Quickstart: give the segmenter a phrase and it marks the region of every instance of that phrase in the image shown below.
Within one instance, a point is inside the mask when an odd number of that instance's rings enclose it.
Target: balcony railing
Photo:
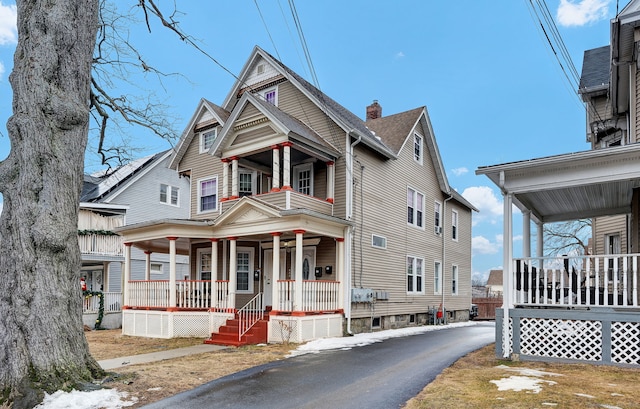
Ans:
[[[286,210],[295,209],[306,209],[327,215],[333,215],[333,204],[322,199],[297,192],[289,190],[284,190],[277,192],[271,192],[253,196],[265,202],[279,207]],[[235,199],[222,202],[222,209],[223,213],[235,204],[240,199]]]
[[[104,302],[104,313],[121,312],[122,302],[122,292],[103,292]],[[83,298],[83,313],[98,313],[100,301],[99,297],[95,296],[92,296]]]
[[[595,307],[638,307],[638,265],[640,254],[623,254],[621,255],[587,256],[567,256],[547,258],[522,258],[513,260],[514,279],[511,293],[513,305],[550,306],[570,307],[574,306]]]
[[[86,254],[108,256],[116,256],[123,257],[123,240],[121,236],[115,235],[104,235],[92,233],[90,234],[78,235],[79,246],[82,254]]]

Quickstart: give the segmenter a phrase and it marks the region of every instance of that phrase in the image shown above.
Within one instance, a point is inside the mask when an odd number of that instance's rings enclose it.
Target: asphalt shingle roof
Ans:
[[[585,51],[584,54],[582,70],[579,87],[579,92],[587,92],[595,88],[608,87],[610,75],[610,46],[605,46]]]

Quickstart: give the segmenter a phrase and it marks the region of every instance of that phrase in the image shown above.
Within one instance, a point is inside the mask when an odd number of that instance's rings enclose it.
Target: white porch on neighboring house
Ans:
[[[640,362],[640,308],[638,298],[638,254],[605,254],[544,257],[542,227],[546,223],[628,213],[634,221],[630,225],[631,249],[638,249],[640,205],[640,144],[620,147],[575,153],[479,168],[475,173],[486,175],[502,190],[504,202],[504,263],[503,276],[504,290],[503,307],[496,315],[496,352],[499,356],[530,360],[564,361],[639,366]],[[523,213],[523,257],[513,258],[513,204]],[[531,222],[537,225],[537,256],[531,257]]]
[[[344,234],[347,226],[337,219],[307,211],[290,211],[285,214],[252,198],[246,197],[240,200],[215,221],[169,220],[130,226],[121,229],[125,244],[123,334],[152,337],[208,336],[218,331],[230,318],[239,317],[241,332],[261,320],[268,320],[268,342],[300,342],[324,336],[341,336],[345,294],[344,278],[345,254]],[[148,272],[144,280],[130,280],[129,266],[132,245],[144,249],[149,256],[152,252],[169,253],[169,280],[151,280]],[[178,254],[190,255],[193,263],[204,250],[210,255],[210,269],[205,280],[198,276],[198,268],[192,265],[190,277],[176,277],[175,260]],[[314,258],[308,256],[317,252],[323,252],[323,260],[332,259],[330,275],[324,275],[322,279],[315,279],[318,272],[313,270]],[[252,256],[238,260],[243,248]],[[249,287],[246,280],[256,280]]]

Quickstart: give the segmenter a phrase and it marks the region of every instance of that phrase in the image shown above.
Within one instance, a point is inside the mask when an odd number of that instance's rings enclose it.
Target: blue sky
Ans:
[[[366,108],[375,98],[383,106],[383,116],[423,106],[427,107],[450,184],[481,211],[474,214],[473,239],[473,274],[482,277],[502,265],[502,198],[498,190],[486,177],[474,175],[477,167],[563,153],[587,150],[585,109],[568,81],[539,27],[528,1],[492,1],[462,0],[457,2],[356,0],[297,1],[295,6],[321,90],[362,118]],[[163,78],[163,87],[150,75],[136,81],[143,92],[152,92],[167,105],[176,118],[177,130],[181,133],[201,97],[220,105],[235,80],[226,70],[238,74],[254,45],[259,45],[311,82],[311,75],[292,17],[289,0],[238,0],[231,2],[210,2],[183,0],[178,3],[183,14],[178,16],[182,29],[198,41],[199,46],[216,59],[218,64],[200,54],[157,25],[147,34],[141,21],[132,29],[131,36],[149,63],[165,72],[182,73],[180,77]],[[609,44],[609,21],[616,15],[616,2],[611,0],[549,0],[546,4],[579,74],[584,51]],[[15,47],[15,2],[0,0],[0,159],[5,158],[10,148],[5,124],[11,110],[11,89],[8,81]],[[131,143],[140,148],[140,156],[169,148],[169,144],[139,129],[124,130]],[[88,156],[86,165],[90,171],[99,168],[95,156]],[[162,6],[171,7],[174,1],[160,0]],[[521,222],[515,220],[515,230],[521,232]]]

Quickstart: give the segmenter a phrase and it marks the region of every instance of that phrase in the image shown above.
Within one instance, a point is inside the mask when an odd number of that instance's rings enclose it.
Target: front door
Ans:
[[[274,281],[274,277],[272,273],[273,267],[273,249],[266,249],[264,251],[263,270],[264,268],[262,279],[264,284],[263,287],[263,298],[265,306],[273,306],[272,293],[273,285],[278,285]],[[280,271],[277,279],[285,279],[285,270],[286,266],[285,259],[285,249],[280,249]]]

